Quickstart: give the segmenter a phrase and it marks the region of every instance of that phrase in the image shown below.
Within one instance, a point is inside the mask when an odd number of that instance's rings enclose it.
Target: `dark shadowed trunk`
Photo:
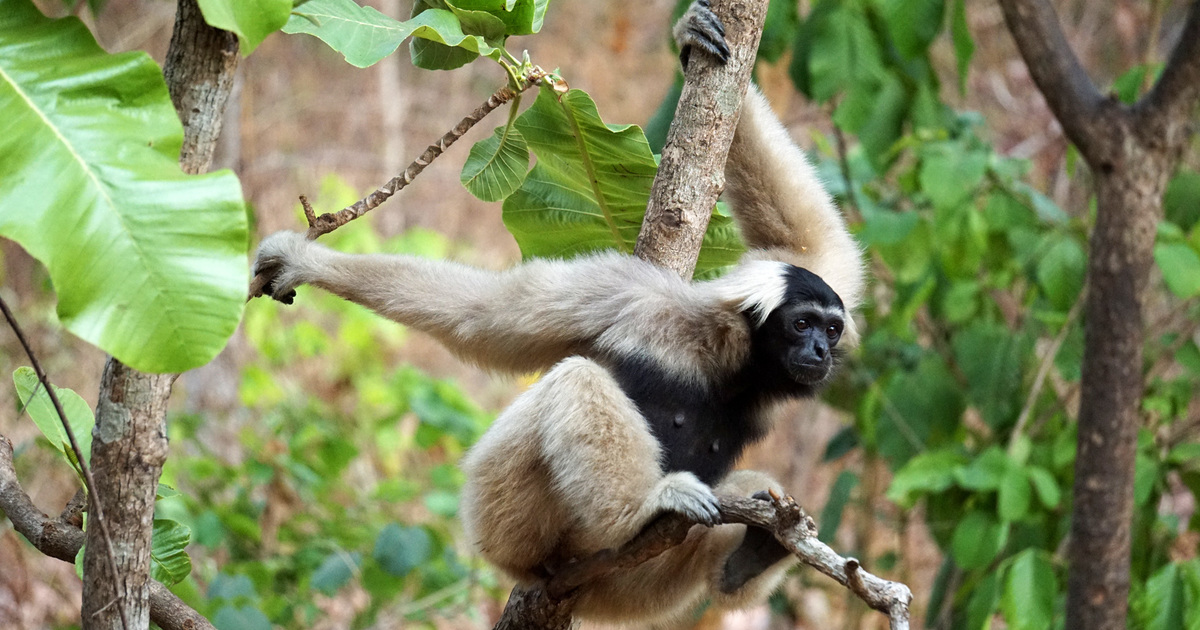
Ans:
[[[106,548],[98,527],[88,527],[84,569],[82,620],[84,628],[122,628],[122,610],[132,629],[147,628],[151,620],[149,567],[154,504],[157,485],[167,453],[165,413],[175,374],[143,374],[109,357],[102,377],[91,463],[98,487],[91,501],[100,501],[113,538],[118,576],[113,576],[105,559]],[[232,34],[209,27],[204,21],[195,0],[180,0],[173,34],[164,69],[171,97],[184,125],[184,140],[180,162],[185,173],[204,173],[210,163],[238,60],[238,42]]]
[[[1152,92],[1130,108],[1096,90],[1066,42],[1048,0],[1001,0],[1006,22],[1035,81],[1071,141],[1079,148],[1093,175],[1098,204],[1095,228],[1090,238],[1085,323],[1085,344],[1072,521],[1069,549],[1070,571],[1066,620],[1068,629],[1125,630],[1127,610],[1134,469],[1143,385],[1142,364],[1145,292],[1153,259],[1156,226],[1162,214],[1162,195],[1192,132],[1192,119],[1200,93],[1200,8],[1193,2],[1178,43]]]

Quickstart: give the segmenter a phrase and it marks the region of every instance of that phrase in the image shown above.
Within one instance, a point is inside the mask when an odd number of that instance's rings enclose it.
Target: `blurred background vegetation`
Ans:
[[[914,625],[947,628],[1052,628],[1061,623],[1082,334],[1079,305],[1094,207],[1089,178],[1025,71],[995,3],[931,0],[772,1],[756,77],[783,120],[813,156],[853,224],[874,276],[863,344],[821,405],[792,405],[768,440],[747,454],[744,464],[771,471],[818,517],[822,540],[915,590]],[[430,340],[326,294],[304,290],[293,308],[260,299],[249,306],[238,334],[215,362],[183,375],[172,399],[171,450],[162,480],[180,494],[160,502],[159,513],[191,527],[193,572],[175,590],[221,628],[488,628],[509,586],[468,552],[457,521],[458,459],[527,380],[501,379],[462,364]],[[243,62],[215,167],[231,167],[240,177],[258,236],[302,225],[295,195],[308,193],[320,209],[340,209],[390,177],[504,82],[504,73],[485,59],[448,73],[415,69],[402,52],[368,69],[352,68],[315,38],[274,34]],[[1200,568],[1195,498],[1200,489],[1200,177],[1192,150],[1168,190],[1147,317],[1144,419],[1135,486],[1132,628],[1200,627]],[[669,23],[686,2],[554,0],[541,33],[509,44],[589,93],[608,124],[643,124],[653,147],[664,136],[678,66],[668,41]],[[503,268],[521,257],[496,205],[477,201],[458,181],[468,146],[456,146],[389,204],[327,237],[329,246],[344,250],[405,252]],[[1066,35],[1097,83],[1130,102],[1146,89],[1171,46],[1185,3],[1165,0],[1056,1]],[[94,404],[103,354],[58,327],[48,275],[14,244],[0,240],[0,290],[23,316],[52,380]],[[0,534],[0,627],[25,629],[78,626],[79,584],[70,567],[32,551],[5,520]],[[705,628],[878,628],[887,623],[836,584],[802,569],[760,610],[696,620]],[[17,408],[13,389],[0,387],[0,432],[14,440],[23,484],[44,512],[56,514],[76,490],[75,477]],[[144,49],[162,61],[176,8],[168,0],[109,0],[100,11],[78,10],[106,51]],[[0,334],[0,374],[24,365],[15,339]],[[409,15],[407,0],[371,3],[395,18]],[[479,125],[461,144],[490,136],[490,125]],[[62,16],[63,5],[45,1],[43,11]]]

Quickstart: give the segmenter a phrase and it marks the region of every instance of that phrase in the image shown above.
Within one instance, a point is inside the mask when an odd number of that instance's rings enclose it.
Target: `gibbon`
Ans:
[[[333,251],[291,231],[273,234],[260,245],[254,271],[270,278],[266,293],[289,304],[299,284],[312,284],[430,334],[463,359],[497,371],[546,374],[511,404],[465,457],[461,517],[471,543],[485,559],[523,584],[542,579],[564,564],[625,543],[663,512],[679,512],[697,521],[682,544],[637,567],[582,586],[576,594],[575,616],[604,622],[652,624],[681,618],[706,599],[721,607],[740,607],[764,600],[794,560],[768,532],[738,524],[718,525],[717,492],[749,497],[779,485],[761,473],[730,470],[745,446],[767,434],[774,403],[812,395],[831,378],[840,353],[859,338],[851,314],[860,303],[865,278],[859,249],[802,151],[793,143],[756,88],[749,89],[726,167],[726,197],[751,252],[719,279],[688,283],[669,271],[624,254],[603,253],[571,260],[531,260],[501,273],[402,255],[351,255]],[[721,24],[702,1],[694,4],[675,29],[685,63],[692,46],[726,58]]]

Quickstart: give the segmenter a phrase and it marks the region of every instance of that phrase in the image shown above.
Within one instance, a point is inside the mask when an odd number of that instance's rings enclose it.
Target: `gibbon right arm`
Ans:
[[[498,273],[449,261],[388,254],[357,255],[338,252],[306,239],[302,233],[283,231],[271,235],[261,242],[253,271],[270,279],[264,291],[276,299],[290,303],[297,285],[311,284],[378,312],[382,316],[431,334],[454,353],[485,368],[522,373],[545,370],[567,356],[592,354],[599,336],[628,313],[651,303],[669,312],[690,303],[667,300],[687,290],[675,275],[645,262],[617,254],[604,254],[567,261],[536,259]],[[680,312],[679,319],[692,317]]]
[[[844,219],[801,149],[794,143],[758,89],[752,85],[745,96],[740,119],[725,168],[726,182],[724,197],[734,210],[734,215],[749,248],[767,251],[750,253],[752,257],[780,260],[809,270],[822,278],[840,297],[847,312],[853,312],[860,305],[864,288],[864,270],[858,245],[848,231]]]

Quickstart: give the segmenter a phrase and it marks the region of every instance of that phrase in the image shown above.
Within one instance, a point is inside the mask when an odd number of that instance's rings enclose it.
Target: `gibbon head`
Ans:
[[[758,260],[744,263],[721,280],[718,290],[748,316],[754,329],[753,340],[755,360],[767,364],[761,366],[782,374],[795,383],[812,388],[818,387],[830,379],[840,354],[838,345],[849,327],[853,335],[853,324],[846,312],[842,301],[829,285],[817,275],[801,267],[777,261]]]
[[[771,355],[793,380],[802,385],[819,386],[831,377],[840,354],[838,346],[846,327],[846,313],[841,299],[821,278],[805,269],[789,265],[784,277],[785,283],[782,300],[767,316],[756,332],[755,337],[761,339],[759,349]]]

